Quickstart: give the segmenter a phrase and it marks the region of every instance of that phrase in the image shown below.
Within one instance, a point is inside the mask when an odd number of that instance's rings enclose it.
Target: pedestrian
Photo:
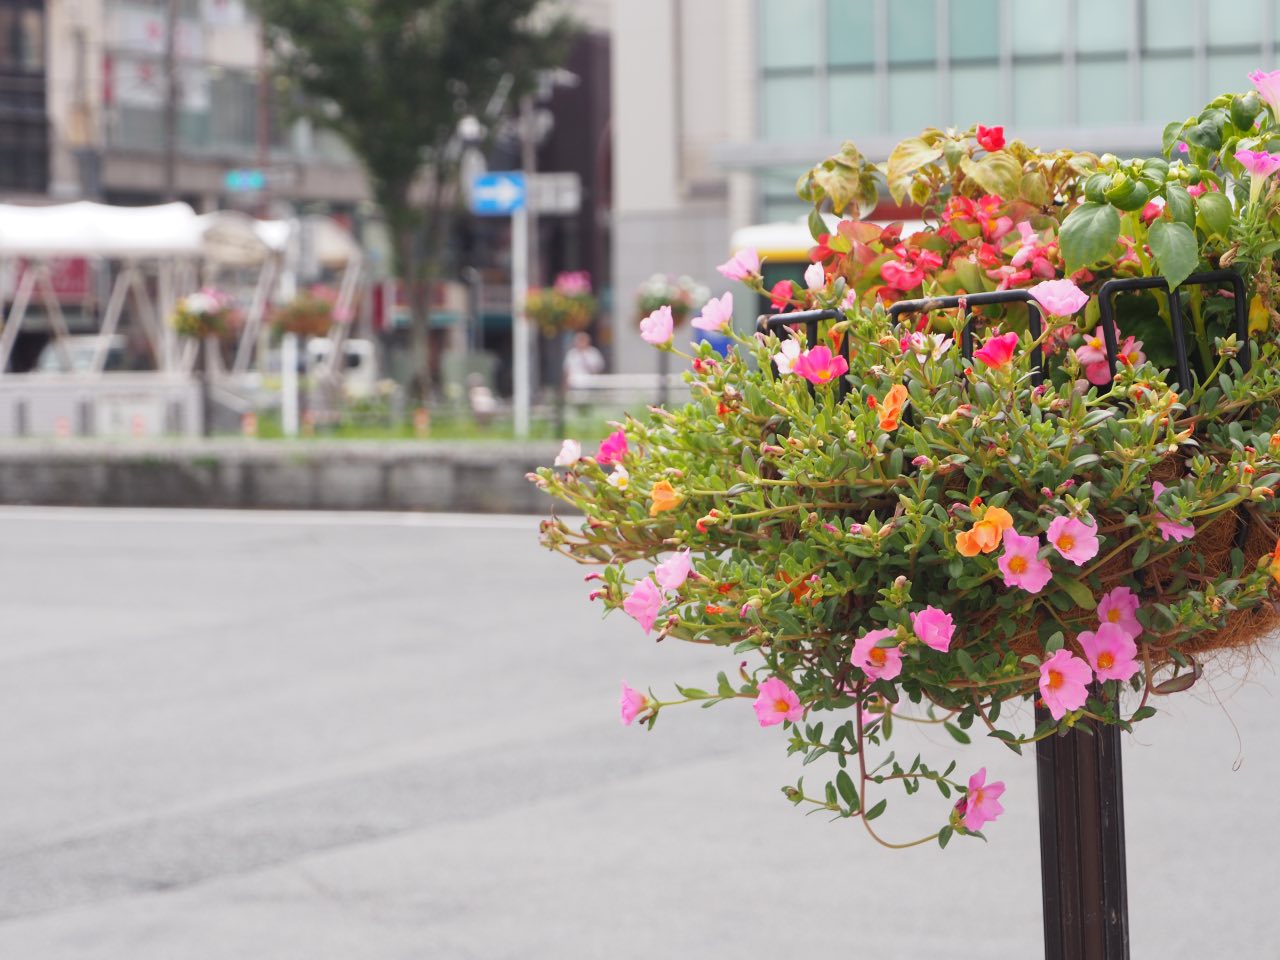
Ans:
[[[603,355],[592,343],[589,333],[583,331],[575,334],[572,346],[566,352],[563,363],[563,374],[566,387],[571,390],[587,386],[590,377],[604,372],[605,362]]]

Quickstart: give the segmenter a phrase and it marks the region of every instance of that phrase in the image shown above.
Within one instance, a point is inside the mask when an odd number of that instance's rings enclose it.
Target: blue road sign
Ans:
[[[526,185],[524,173],[519,171],[505,171],[480,174],[473,177],[471,184],[471,209],[474,214],[480,216],[507,216],[523,208],[526,202]]]
[[[224,186],[228,192],[251,192],[264,190],[266,183],[266,175],[264,171],[257,169],[237,169],[227,171],[224,177]]]

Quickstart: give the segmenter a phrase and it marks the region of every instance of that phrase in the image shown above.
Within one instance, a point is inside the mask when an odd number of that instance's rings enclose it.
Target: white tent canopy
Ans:
[[[103,256],[129,259],[167,257],[200,256],[202,248],[199,219],[191,207],[183,202],[144,207],[116,207],[85,201],[47,206],[25,206],[0,204],[0,257],[56,257]]]

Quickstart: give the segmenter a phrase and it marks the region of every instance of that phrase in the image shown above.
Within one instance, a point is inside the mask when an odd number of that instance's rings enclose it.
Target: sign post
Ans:
[[[520,171],[479,173],[472,179],[470,192],[472,213],[478,216],[509,216],[511,220],[511,272],[514,434],[518,438],[527,438],[529,430],[531,391],[530,372],[530,330],[524,307],[528,285],[528,267],[529,231],[525,174]]]

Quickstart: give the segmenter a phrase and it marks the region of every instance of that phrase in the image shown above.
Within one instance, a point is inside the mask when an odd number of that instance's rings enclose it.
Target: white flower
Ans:
[[[571,439],[565,439],[561,449],[554,461],[554,466],[567,467],[572,465],[581,459],[582,453],[581,445],[578,441]]]
[[[189,295],[185,298],[184,305],[189,312],[199,315],[208,315],[218,312],[219,304],[216,298],[210,294],[201,291]]]
[[[799,358],[801,351],[799,342],[793,339],[787,339],[781,344],[780,351],[774,354],[772,358],[779,374],[784,375],[792,373],[792,365]]]
[[[630,480],[628,471],[621,465],[617,465],[607,479],[608,483],[620,491],[624,491],[628,489]]]
[[[821,291],[826,285],[826,278],[823,266],[819,263],[813,263],[804,271],[804,280],[809,290],[814,291]]]

